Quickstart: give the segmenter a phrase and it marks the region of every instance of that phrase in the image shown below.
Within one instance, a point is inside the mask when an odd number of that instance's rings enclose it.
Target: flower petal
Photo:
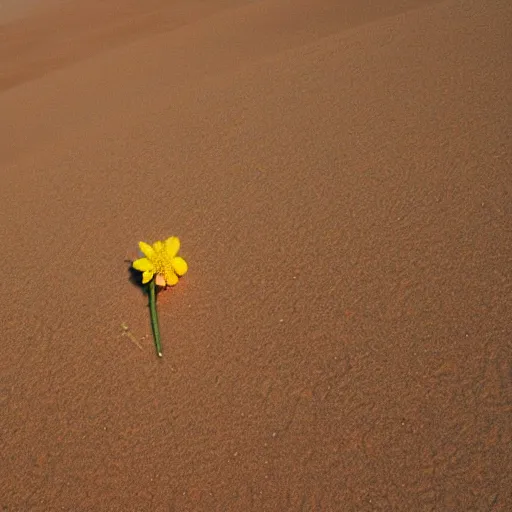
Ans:
[[[164,276],[161,274],[156,274],[155,280],[155,284],[159,286],[164,287],[166,286],[166,282]]]
[[[164,244],[166,252],[169,258],[174,258],[178,252],[180,247],[180,241],[178,237],[173,236],[165,240]]]
[[[173,270],[169,268],[170,269],[166,269],[165,274],[165,280],[167,285],[169,286],[173,286],[177,284],[178,282],[178,277]]]
[[[143,284],[147,284],[153,278],[154,272],[148,270],[148,271],[143,272],[142,283]]]
[[[143,272],[153,270],[153,264],[146,258],[139,258],[132,263],[132,267],[137,270]]]
[[[163,244],[161,241],[156,241],[153,245],[153,250],[154,250],[156,254],[160,254],[163,250],[164,245]]]
[[[146,243],[141,241],[140,243],[139,241],[139,247],[143,254],[150,260],[154,258],[154,251],[153,247]]]
[[[172,259],[171,264],[174,270],[178,276],[182,276],[187,273],[188,267],[188,266],[186,262],[183,258],[179,257],[176,257]]]

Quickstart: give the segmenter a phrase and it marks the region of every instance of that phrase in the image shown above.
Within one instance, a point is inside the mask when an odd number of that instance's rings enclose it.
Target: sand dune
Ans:
[[[510,396],[512,270],[509,28],[512,12],[508,2],[389,0],[379,3],[300,0],[135,2],[62,0],[12,15],[0,10],[1,113],[0,168],[2,173],[0,235],[4,242],[5,282],[0,304],[3,346],[1,363],[2,438],[0,492],[5,510],[276,510],[506,510],[512,502]],[[130,281],[126,258],[141,240],[151,241],[178,234],[191,271],[176,287],[158,296],[165,358],[155,357],[144,295]],[[122,334],[125,323],[143,349]]]

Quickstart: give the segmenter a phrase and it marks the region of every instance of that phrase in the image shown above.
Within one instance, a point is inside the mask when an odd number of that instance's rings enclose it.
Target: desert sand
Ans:
[[[3,4],[0,28],[0,237],[4,251],[0,315],[2,356],[0,360],[1,396],[0,505],[3,511],[503,511],[512,509],[512,290],[511,3],[506,0],[479,2],[468,0],[209,0],[57,0]],[[177,286],[158,295],[164,358],[155,357],[146,296],[130,279],[129,262],[140,240],[149,242],[178,235],[190,270]]]

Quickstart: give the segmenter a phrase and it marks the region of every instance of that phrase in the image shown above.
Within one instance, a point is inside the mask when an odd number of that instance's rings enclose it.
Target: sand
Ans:
[[[2,356],[0,360],[1,396],[0,504],[4,511],[498,511],[512,508],[511,340],[512,292],[511,2],[503,0],[386,0],[379,2],[348,0],[178,0],[172,1],[56,0],[0,10],[0,173],[0,222],[4,275],[0,306]],[[140,240],[149,241],[179,235],[190,270],[180,283],[157,298],[165,357],[155,356],[146,297],[130,280],[128,259]],[[140,346],[125,334],[124,323]]]

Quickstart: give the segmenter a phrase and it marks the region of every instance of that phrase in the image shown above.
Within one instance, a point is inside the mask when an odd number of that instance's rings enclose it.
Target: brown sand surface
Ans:
[[[188,0],[165,1],[55,0],[18,15],[5,14],[0,29],[0,195],[4,277],[0,301],[1,389],[0,505],[4,511],[503,511],[512,508],[512,291],[511,4],[506,0],[381,0]],[[155,357],[145,295],[130,282],[126,259],[140,240],[151,241],[171,235],[178,235],[191,270],[178,286],[158,296],[164,358]],[[125,322],[142,348],[122,333]]]

